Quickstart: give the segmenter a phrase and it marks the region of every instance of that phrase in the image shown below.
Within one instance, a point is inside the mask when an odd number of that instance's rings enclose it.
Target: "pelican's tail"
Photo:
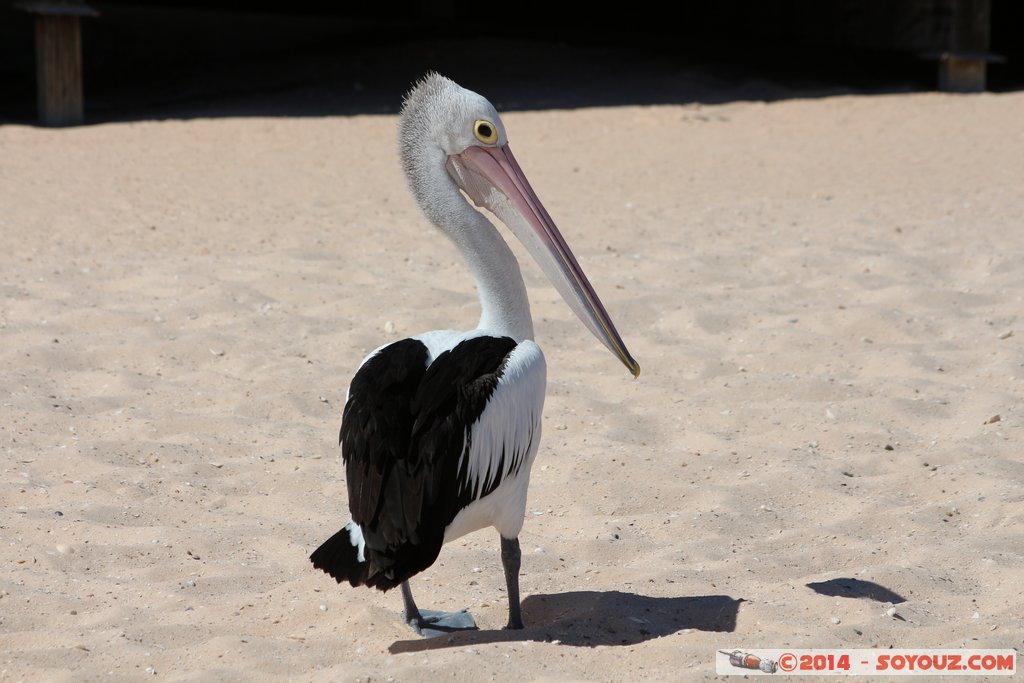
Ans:
[[[351,520],[345,527],[335,534],[310,555],[310,559],[314,566],[335,578],[338,583],[348,581],[353,587],[368,584],[370,566],[365,557],[365,543],[360,526]]]

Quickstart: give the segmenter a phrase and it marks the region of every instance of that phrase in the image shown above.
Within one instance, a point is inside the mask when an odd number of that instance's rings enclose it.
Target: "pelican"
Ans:
[[[518,536],[523,526],[530,473],[538,449],[546,382],[546,361],[536,342],[526,289],[516,258],[493,224],[465,198],[499,218],[523,244],[580,320],[637,377],[640,370],[573,254],[526,179],[508,145],[507,132],[494,106],[485,98],[433,72],[413,87],[404,100],[399,122],[401,163],[413,197],[428,219],[457,246],[474,276],[482,309],[479,325],[471,331],[430,331],[377,348],[364,359],[350,383],[340,433],[351,520],[309,556],[314,566],[338,580],[386,591],[400,586],[406,622],[420,635],[431,636],[477,627],[467,610],[449,613],[418,609],[408,579],[431,566],[445,543],[489,526],[497,529],[508,594],[508,629],[523,629],[519,593],[520,547]]]

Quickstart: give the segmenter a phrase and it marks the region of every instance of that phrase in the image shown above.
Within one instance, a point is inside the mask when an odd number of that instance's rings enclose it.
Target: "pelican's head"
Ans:
[[[554,223],[530,185],[509,148],[506,130],[495,108],[487,99],[437,74],[430,74],[415,86],[406,97],[400,121],[400,144],[404,168],[414,194],[435,223],[442,223],[443,216],[431,214],[431,210],[443,211],[430,201],[430,195],[442,191],[438,182],[453,182],[479,207],[486,208],[499,218],[520,240],[573,311],[588,328],[637,377],[641,367],[630,355],[602,303]],[[447,178],[438,170],[447,170]]]

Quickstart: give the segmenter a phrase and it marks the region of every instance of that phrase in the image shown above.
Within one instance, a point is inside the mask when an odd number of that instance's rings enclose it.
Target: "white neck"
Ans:
[[[510,248],[491,222],[467,203],[460,195],[459,199],[464,209],[458,216],[449,216],[449,220],[458,220],[460,225],[442,227],[459,249],[473,274],[478,291],[482,309],[478,329],[496,332],[510,337],[519,342],[533,339],[534,331],[527,293],[518,262]]]
[[[428,218],[455,243],[467,263],[476,282],[482,308],[478,329],[485,330],[510,337],[519,342],[533,339],[534,329],[526,290],[517,259],[492,223],[468,203],[444,168],[445,156],[438,150],[421,145],[406,149],[406,171],[414,197]]]

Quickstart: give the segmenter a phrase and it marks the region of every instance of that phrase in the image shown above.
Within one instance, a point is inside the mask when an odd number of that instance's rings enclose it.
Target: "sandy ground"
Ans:
[[[921,94],[698,106],[633,107],[516,113],[505,116],[518,158],[590,275],[644,371],[637,382],[585,331],[532,264],[525,270],[550,374],[545,429],[522,538],[525,632],[503,632],[507,606],[495,533],[481,531],[446,547],[438,563],[413,583],[422,606],[472,609],[483,631],[421,642],[399,621],[400,596],[338,586],[307,563],[307,554],[347,519],[344,479],[335,444],[348,379],[368,349],[422,330],[474,326],[478,312],[471,281],[455,252],[419,215],[398,172],[394,117],[200,120],[111,124],[68,130],[0,128],[0,376],[2,467],[0,482],[0,678],[7,680],[541,680],[690,680],[713,677],[714,650],[763,647],[1021,647],[1024,630],[1024,457],[1021,444],[1024,386],[1024,94],[965,96]]]

